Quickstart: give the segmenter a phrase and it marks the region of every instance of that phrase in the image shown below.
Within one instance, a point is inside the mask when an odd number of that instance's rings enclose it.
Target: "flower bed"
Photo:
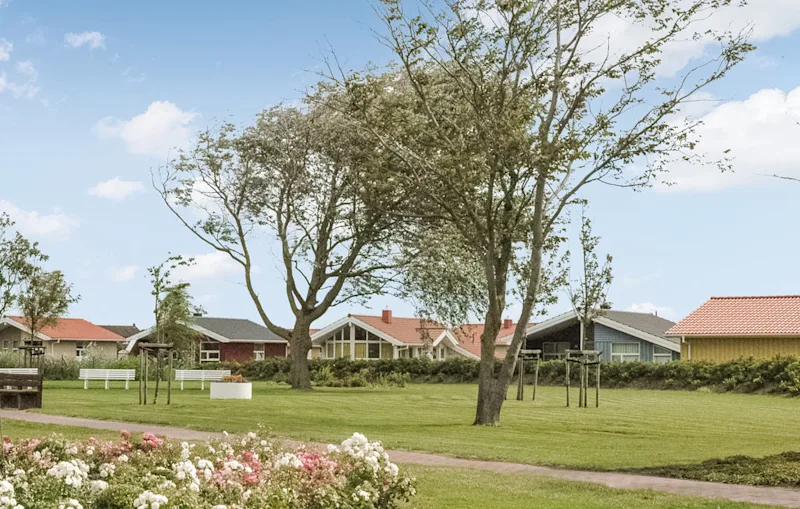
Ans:
[[[42,440],[28,439],[13,443],[3,436],[4,458],[0,483],[0,509],[161,509],[326,508],[393,508],[414,494],[413,479],[399,473],[397,466],[390,462],[379,442],[369,442],[362,434],[355,434],[338,446],[328,446],[326,451],[282,449],[255,433],[200,443],[166,441],[146,432],[140,441],[131,440],[130,434],[123,431],[119,442],[69,441],[57,435]]]

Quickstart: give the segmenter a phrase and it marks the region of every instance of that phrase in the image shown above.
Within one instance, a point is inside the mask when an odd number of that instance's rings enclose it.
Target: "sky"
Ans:
[[[323,53],[332,47],[348,68],[363,68],[368,62],[385,63],[392,57],[371,32],[382,29],[368,1],[220,2],[0,0],[0,210],[8,212],[25,235],[38,241],[51,258],[48,267],[62,270],[81,298],[69,314],[100,324],[151,325],[152,303],[146,271],[172,253],[196,257],[197,265],[179,275],[192,283],[191,293],[210,315],[259,319],[237,266],[190,235],[169,212],[151,186],[150,173],[182,147],[188,147],[195,132],[224,119],[246,124],[261,110],[282,101],[294,103],[317,78]],[[757,49],[723,81],[713,85],[687,113],[703,120],[699,150],[713,157],[729,149],[735,171],[723,174],[710,169],[675,165],[670,178],[678,185],[634,191],[598,185],[586,190],[596,234],[602,238],[599,250],[613,254],[614,281],[608,295],[615,308],[652,312],[677,321],[713,295],[800,294],[800,241],[795,224],[800,215],[800,183],[772,178],[767,175],[800,176],[800,53],[800,3],[795,0],[759,0],[756,7],[729,9],[710,21],[716,29],[750,27]],[[293,323],[274,252],[258,252],[256,287],[274,321],[289,326]],[[713,50],[703,39],[684,41],[669,48],[659,72],[667,80]],[[388,307],[397,316],[413,316],[413,305],[384,295],[364,305],[344,305],[333,309],[316,324],[325,325],[351,312],[376,313]],[[620,20],[604,27],[613,42],[623,47],[642,33]],[[570,308],[565,295],[547,312],[555,314]]]

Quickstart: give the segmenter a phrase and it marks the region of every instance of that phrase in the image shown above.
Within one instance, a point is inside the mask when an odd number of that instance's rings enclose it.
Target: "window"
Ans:
[[[672,352],[667,348],[655,345],[654,346],[653,362],[657,363],[664,364],[672,361]]]
[[[220,361],[220,343],[216,342],[202,342],[200,348],[200,362],[216,362]]]
[[[640,343],[611,343],[611,360],[614,362],[632,362],[640,360]]]
[[[263,344],[255,344],[254,347],[254,360],[264,360],[265,356],[265,345]]]
[[[368,357],[370,359],[380,359],[380,343],[367,343]]]
[[[76,342],[76,360],[81,361],[88,357],[87,344],[84,342]]]
[[[568,350],[570,345],[569,342],[543,342],[542,347],[543,360],[565,359],[566,354],[566,350]]]

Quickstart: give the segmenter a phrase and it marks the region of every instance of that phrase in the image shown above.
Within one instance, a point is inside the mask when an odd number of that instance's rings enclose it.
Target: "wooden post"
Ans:
[[[173,375],[173,351],[169,349],[168,353],[169,357],[168,366],[167,391],[168,389],[167,401],[167,405],[170,405],[171,401],[171,382]]]
[[[570,405],[570,366],[569,357],[566,353],[565,362],[565,367],[566,375],[565,379],[566,393],[566,406],[569,407]]]
[[[143,359],[141,349],[140,351],[140,355],[139,376],[139,403],[141,406],[142,402],[142,390],[143,368]]]
[[[600,362],[598,358],[598,362],[596,366],[596,407],[599,407],[599,399],[600,379],[601,379],[600,374]]]
[[[535,401],[538,382],[539,367],[540,363],[540,359],[537,355],[534,374],[533,387],[533,394],[532,401]]]
[[[524,392],[524,357],[520,355],[518,358],[518,376],[517,399],[518,401],[522,401]]]
[[[144,380],[143,387],[143,404],[146,405],[147,403],[147,388],[148,370],[149,352],[146,350],[141,350],[144,355],[144,372],[143,376]]]
[[[584,383],[584,371],[585,365],[582,357],[579,357],[579,388],[579,408],[583,406],[583,399],[584,393],[583,389]]]

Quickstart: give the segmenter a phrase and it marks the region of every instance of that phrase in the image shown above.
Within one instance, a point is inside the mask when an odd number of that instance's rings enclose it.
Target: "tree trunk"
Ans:
[[[310,322],[306,319],[297,319],[292,334],[291,349],[290,354],[292,361],[290,376],[291,389],[304,390],[312,390],[308,354],[311,349],[311,340],[309,332]]]
[[[501,316],[492,311],[486,313],[484,331],[481,337],[481,356],[479,368],[479,387],[476,414],[474,425],[495,426],[499,424],[500,414],[507,390],[507,384],[496,377],[495,368],[495,343],[501,324]]]

